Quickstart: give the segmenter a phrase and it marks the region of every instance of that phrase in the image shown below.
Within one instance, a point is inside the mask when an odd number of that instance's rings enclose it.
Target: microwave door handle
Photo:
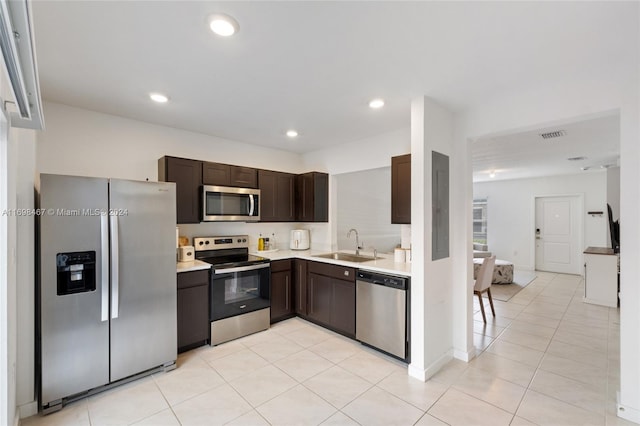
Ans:
[[[249,208],[249,216],[253,216],[254,214],[255,203],[254,200],[254,196],[255,195],[251,194],[249,196],[250,203]]]

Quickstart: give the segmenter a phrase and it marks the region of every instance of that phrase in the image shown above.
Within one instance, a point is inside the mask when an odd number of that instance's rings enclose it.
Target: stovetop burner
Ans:
[[[206,257],[200,257],[196,255],[197,259],[211,264],[217,266],[242,266],[259,263],[266,263],[270,261],[269,259],[262,257],[249,254],[235,254],[233,255],[214,256]]]
[[[205,237],[198,237],[194,238],[195,255],[196,259],[209,263],[218,267],[222,266],[233,267],[250,265],[260,263],[268,263],[269,259],[262,257],[248,254],[249,238],[246,234],[239,236]]]

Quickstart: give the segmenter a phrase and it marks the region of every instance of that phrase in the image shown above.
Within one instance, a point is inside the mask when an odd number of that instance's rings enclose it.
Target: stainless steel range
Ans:
[[[210,296],[211,345],[215,345],[269,328],[270,322],[270,263],[268,259],[248,254],[249,238],[246,234],[238,236],[204,237],[194,237],[195,255],[196,259],[212,264]]]

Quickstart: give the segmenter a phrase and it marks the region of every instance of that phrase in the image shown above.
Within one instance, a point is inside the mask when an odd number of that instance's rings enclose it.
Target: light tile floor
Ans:
[[[179,356],[177,370],[143,379],[71,404],[59,412],[45,417],[35,416],[23,421],[23,425],[222,425],[445,425],[631,425],[615,415],[615,400],[619,382],[619,310],[582,303],[583,283],[581,277],[538,272],[536,279],[508,302],[495,301],[496,317],[488,316],[488,325],[483,323],[477,298],[474,299],[474,342],[479,355],[469,363],[453,360],[426,384],[408,377],[405,365],[382,355],[353,341],[297,318],[275,324],[270,330],[215,347],[202,347]]]

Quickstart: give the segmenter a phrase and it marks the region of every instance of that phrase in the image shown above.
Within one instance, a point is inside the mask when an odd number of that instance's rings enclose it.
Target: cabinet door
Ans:
[[[294,264],[294,281],[295,285],[294,298],[294,309],[297,314],[304,317],[307,316],[307,261],[302,259],[295,259]]]
[[[396,224],[411,224],[411,154],[401,156],[392,157],[392,169],[391,198],[392,196],[391,205],[392,209],[391,214],[391,223]]]
[[[308,278],[308,317],[327,325],[331,324],[333,292],[332,278],[312,273],[308,273]]]
[[[282,222],[295,220],[294,209],[294,200],[293,196],[294,184],[294,175],[286,173],[263,170],[259,170],[258,175],[258,182],[261,193],[261,221]]]
[[[208,185],[231,186],[231,175],[230,166],[225,164],[207,162],[203,162],[203,175],[202,179],[204,185]]]
[[[163,157],[159,160],[158,181],[172,182],[176,182],[176,198],[177,220],[177,224],[190,223],[199,223],[201,215],[200,205],[202,178],[202,162],[193,160],[171,157]]]
[[[292,304],[292,289],[291,270],[276,272],[272,272],[271,277],[271,307],[270,311],[271,315],[271,322],[281,319],[288,316],[293,313]]]
[[[351,281],[333,279],[333,289],[332,312],[331,325],[337,330],[351,337],[355,337],[355,313],[356,301],[355,282]]]
[[[297,221],[312,222],[328,222],[328,173],[310,172],[297,176],[295,193],[296,217]]]
[[[278,221],[295,221],[294,198],[294,191],[295,175],[284,173],[277,173],[276,178],[276,216]]]
[[[235,187],[250,188],[258,188],[258,178],[257,169],[247,167],[235,166],[229,166],[230,174],[230,185]]]
[[[177,299],[177,343],[179,351],[187,350],[205,343],[209,338],[209,271],[194,271],[179,273],[177,278],[178,282]]]

